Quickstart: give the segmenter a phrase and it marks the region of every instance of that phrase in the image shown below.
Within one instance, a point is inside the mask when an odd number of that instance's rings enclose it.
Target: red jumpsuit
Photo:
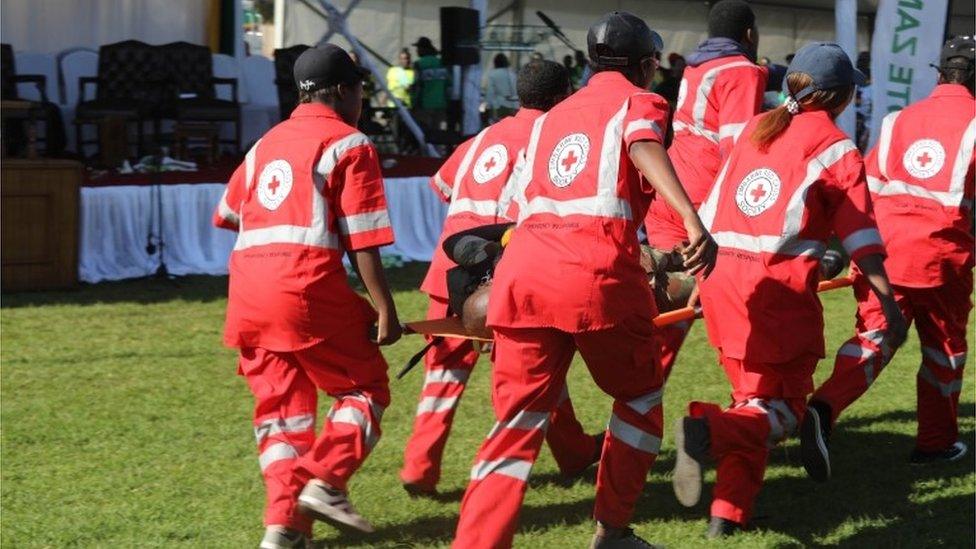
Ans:
[[[310,532],[310,521],[296,511],[296,499],[306,482],[314,477],[342,490],[380,437],[380,418],[390,399],[385,362],[376,345],[368,339],[369,328],[377,318],[373,308],[349,286],[342,262],[343,252],[390,244],[393,240],[377,153],[366,137],[342,121],[336,113],[322,104],[302,104],[284,121],[265,134],[246,155],[245,161],[234,173],[214,214],[215,225],[239,231],[229,264],[230,279],[224,343],[240,349],[239,370],[255,396],[254,429],[267,495],[265,523]],[[315,436],[317,388],[335,398],[320,435]]]
[[[673,139],[668,152],[678,178],[695,207],[699,207],[711,188],[725,159],[747,122],[760,112],[768,72],[743,55],[732,55],[711,60],[700,65],[687,67],[683,75],[673,121]],[[682,220],[663,200],[654,200],[644,221],[649,245],[667,251],[688,238]],[[687,321],[667,326],[658,331],[662,341],[661,360],[666,376],[670,373],[681,346],[693,322]]]
[[[958,439],[957,410],[967,349],[967,329],[973,285],[973,237],[970,231],[974,193],[974,141],[976,134],[973,97],[963,85],[943,84],[936,87],[931,96],[885,118],[877,146],[866,158],[868,180],[879,225],[888,255],[884,265],[895,290],[895,298],[907,320],[915,322],[922,348],[921,365],[917,375],[918,422],[917,449],[924,452],[942,451]],[[867,390],[885,365],[878,344],[886,323],[877,298],[870,292],[865,278],[857,277],[854,285],[859,303],[856,319],[856,334],[838,350],[833,373],[812,398],[829,404],[835,418]]]
[[[652,323],[656,310],[644,270],[640,266],[636,229],[645,212],[652,192],[628,157],[629,145],[639,141],[662,141],[668,106],[662,98],[635,87],[616,71],[596,73],[586,86],[535,121],[516,193],[521,204],[518,226],[495,273],[489,305],[488,323],[496,331],[492,392],[497,423],[479,450],[462,506],[454,547],[463,548],[511,546],[529,473],[538,454],[550,412],[556,408],[573,355],[578,349],[598,385],[615,399],[597,477],[595,519],[620,528],[629,522],[649,469],[659,449],[662,430],[661,394],[663,382]]]
[[[759,151],[749,139],[762,116],[754,118],[747,126],[701,210],[701,218],[721,248],[713,273],[701,282],[701,300],[708,333],[732,386],[732,405],[724,410],[715,404],[691,403],[690,415],[708,419],[711,451],[718,464],[711,515],[744,524],[748,522],[763,479],[769,448],[790,435],[801,420],[807,396],[813,389],[813,370],[825,351],[822,308],[816,293],[819,276],[819,260],[832,233],[838,237],[854,261],[868,254],[883,254],[883,246],[873,218],[860,153],[823,110],[798,114],[765,154]]]
[[[460,146],[431,179],[431,187],[450,205],[440,240],[421,288],[430,298],[428,319],[444,318],[448,313],[447,271],[455,265],[442,249],[444,239],[461,231],[485,225],[512,221],[509,217],[517,213],[517,206],[512,201],[512,186],[507,184],[517,159],[522,154],[534,122],[543,112],[525,108],[491,126]],[[442,455],[457,406],[465,388],[467,380],[479,357],[470,340],[446,338],[425,355],[425,379],[417,410],[413,432],[405,447],[404,466],[400,473],[401,480],[433,490],[439,480]],[[560,469],[568,473],[581,469],[590,463],[596,449],[593,437],[586,435],[576,418],[567,392],[559,407],[558,417],[554,417],[547,438]]]

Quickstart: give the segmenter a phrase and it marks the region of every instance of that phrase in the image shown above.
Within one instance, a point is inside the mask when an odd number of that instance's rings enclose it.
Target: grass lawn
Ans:
[[[2,506],[0,542],[5,547],[136,546],[255,547],[260,537],[263,494],[250,420],[252,400],[243,380],[236,375],[235,352],[220,346],[226,287],[225,278],[194,277],[175,281],[145,280],[83,287],[80,291],[9,295],[3,297],[0,415],[2,420]],[[720,544],[724,547],[766,547],[832,545],[868,547],[974,546],[974,454],[956,464],[914,468],[906,464],[915,433],[915,375],[921,355],[914,335],[865,397],[849,409],[834,433],[834,479],[825,485],[809,482],[799,464],[796,440],[773,452],[752,530]],[[392,384],[393,402],[383,419],[383,439],[350,486],[353,502],[379,529],[370,537],[346,535],[320,523],[314,532],[321,546],[385,547],[446,546],[452,537],[459,502],[477,446],[493,422],[489,401],[487,360],[474,373],[446,449],[440,500],[412,500],[400,489],[397,475],[423,375],[418,372]],[[516,547],[585,547],[592,532],[593,474],[571,484],[560,481],[552,458],[545,449],[533,472],[516,539]],[[668,481],[674,454],[670,433],[666,433],[663,449],[638,506],[634,527],[641,536],[670,547],[707,546],[703,536],[713,472],[708,476],[702,504],[692,510],[679,507]],[[727,402],[729,389],[699,322],[689,337],[666,392],[667,427],[691,399]],[[570,385],[579,418],[589,430],[598,431],[608,419],[610,400],[592,384],[584,367],[573,366]],[[391,272],[402,320],[422,318],[426,302],[416,288],[426,265],[411,264]],[[848,289],[825,295],[829,356],[851,332],[854,304]],[[963,439],[972,444],[974,428],[973,374],[966,373],[960,416]],[[394,372],[422,345],[415,335],[384,351]],[[818,381],[828,375],[832,361],[822,361]]]

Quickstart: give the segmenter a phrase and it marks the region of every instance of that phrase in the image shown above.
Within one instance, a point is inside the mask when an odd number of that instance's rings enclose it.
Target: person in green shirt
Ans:
[[[436,49],[429,38],[421,36],[414,45],[417,51],[418,59],[414,65],[416,78],[412,93],[413,99],[414,117],[427,129],[441,129],[442,124],[446,121],[447,93],[450,81],[450,73],[443,65]]]
[[[416,73],[412,66],[412,60],[410,52],[406,47],[399,52],[398,65],[394,65],[389,68],[386,74],[387,86],[392,96],[398,99],[403,103],[405,107],[410,108],[412,104],[412,100],[410,92],[410,88],[414,85]],[[394,107],[395,103],[390,99],[387,103],[387,107]]]

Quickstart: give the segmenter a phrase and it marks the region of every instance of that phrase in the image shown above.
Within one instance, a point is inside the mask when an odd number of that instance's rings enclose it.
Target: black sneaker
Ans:
[[[611,535],[602,527],[598,525],[597,532],[591,540],[590,549],[655,549],[659,547],[648,542],[635,534],[631,528],[627,528],[616,535]]]
[[[582,475],[593,465],[600,461],[606,432],[604,431],[590,436],[594,439],[594,451],[589,461],[580,468],[572,471],[560,472],[564,479],[570,480],[578,478]]]
[[[710,443],[710,436],[707,421],[703,418],[681,417],[675,421],[674,432],[676,451],[676,458],[672,481],[674,492],[679,502],[686,507],[691,507],[697,504],[700,499],[702,488],[702,467],[707,456]]]
[[[831,408],[826,404],[819,401],[809,401],[800,430],[801,453],[803,465],[810,478],[819,482],[827,481],[831,475],[831,469],[829,451],[829,439],[831,432]]]
[[[711,517],[706,535],[710,539],[725,537],[733,535],[742,530],[742,525],[733,521],[719,517],[715,517]]]
[[[932,452],[926,452],[915,449],[911,454],[909,460],[911,464],[926,464],[940,462],[952,462],[960,459],[968,453],[968,446],[961,441],[957,441],[951,446],[945,450]]]

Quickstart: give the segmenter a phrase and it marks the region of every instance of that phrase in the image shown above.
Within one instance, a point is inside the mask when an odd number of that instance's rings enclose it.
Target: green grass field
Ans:
[[[83,287],[80,291],[3,296],[2,319],[2,409],[2,506],[0,542],[5,547],[255,547],[260,537],[263,494],[250,420],[252,400],[243,380],[236,375],[235,352],[220,346],[226,283],[224,278],[195,277],[176,281],[147,280]],[[834,479],[817,485],[805,478],[795,441],[773,452],[752,530],[715,547],[760,547],[838,545],[864,547],[974,546],[975,481],[973,453],[959,463],[921,468],[906,464],[914,439],[915,375],[920,358],[914,334],[868,394],[850,409],[836,429],[833,444]],[[315,533],[320,546],[387,547],[446,546],[452,537],[459,502],[475,450],[493,422],[489,401],[487,361],[483,361],[472,377],[446,451],[440,500],[410,500],[396,478],[422,378],[419,371],[392,385],[393,402],[383,419],[383,440],[351,484],[353,502],[379,529],[371,536],[349,536],[319,523]],[[524,504],[516,547],[585,547],[592,532],[593,474],[568,485],[560,480],[551,456],[543,449]],[[703,503],[691,510],[677,505],[668,480],[674,457],[670,433],[666,433],[663,451],[649,477],[633,523],[639,535],[671,547],[704,547],[708,494],[715,473],[708,475]],[[692,398],[726,403],[729,390],[699,322],[688,339],[666,393],[667,427]],[[593,432],[605,425],[610,403],[578,363],[570,372],[570,385],[580,420]],[[426,300],[416,289],[425,265],[411,264],[391,272],[402,320],[422,318]],[[854,303],[847,289],[825,295],[829,356],[851,332]],[[960,415],[963,439],[971,443],[975,426],[972,370],[966,376]],[[398,370],[422,344],[414,335],[385,350],[391,369]],[[833,363],[825,359],[816,378],[823,380]]]

